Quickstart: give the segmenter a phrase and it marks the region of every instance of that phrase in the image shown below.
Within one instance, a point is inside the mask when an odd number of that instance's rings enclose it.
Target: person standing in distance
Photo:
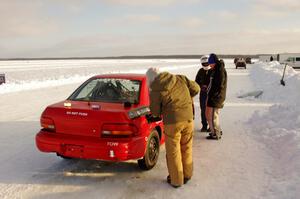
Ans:
[[[210,127],[211,133],[209,133],[208,139],[217,139],[217,140],[221,139],[222,134],[223,134],[221,129],[220,126],[219,117],[220,109],[222,109],[224,105],[225,97],[226,99],[227,78],[227,74],[223,60],[219,60],[219,59],[216,54],[210,54],[209,58],[208,59],[209,66],[211,67],[210,82],[208,86],[208,91],[206,111],[206,117],[208,121]]]
[[[193,119],[193,108],[192,106],[193,102],[192,98],[199,93],[200,88],[196,82],[189,80],[186,76],[180,75],[175,75],[165,72],[160,73],[158,69],[150,68],[146,73],[148,83],[150,90],[150,109],[153,117],[158,117],[162,116],[164,125],[165,142],[167,166],[169,174],[166,181],[176,189],[189,181],[193,174],[193,169],[192,146],[194,126]]]
[[[201,57],[200,62],[202,67],[199,69],[195,79],[196,83],[197,82],[201,89],[199,97],[201,113],[201,119],[202,127],[200,131],[203,132],[208,132],[211,130],[208,128],[208,124],[205,113],[206,109],[207,93],[207,88],[209,84],[210,78],[210,70],[209,72],[210,67],[208,63],[208,60],[209,56],[207,55],[205,55]]]

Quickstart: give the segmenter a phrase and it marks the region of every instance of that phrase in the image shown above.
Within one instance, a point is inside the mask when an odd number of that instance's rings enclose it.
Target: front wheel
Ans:
[[[146,151],[145,155],[143,158],[143,159],[138,160],[138,163],[139,167],[143,170],[149,170],[153,168],[156,164],[158,160],[159,154],[159,150],[160,144],[158,132],[155,130],[153,130],[150,135],[148,139]]]

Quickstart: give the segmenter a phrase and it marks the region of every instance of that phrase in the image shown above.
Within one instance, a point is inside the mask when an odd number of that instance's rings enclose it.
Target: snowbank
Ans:
[[[277,62],[265,63],[259,62],[252,67],[250,74],[250,76],[256,88],[264,91],[263,95],[257,100],[267,101],[276,103],[265,112],[256,111],[247,123],[249,127],[249,133],[254,135],[257,139],[265,144],[269,149],[270,154],[275,158],[276,162],[269,172],[278,180],[271,182],[270,186],[275,198],[293,198],[289,194],[296,191],[298,196],[300,193],[300,126],[300,94],[299,90],[300,86],[300,74],[296,72],[293,68],[287,67],[284,79],[286,86],[282,86],[280,83],[284,67]]]
[[[277,102],[285,104],[295,105],[300,104],[299,98],[300,96],[299,90],[300,86],[300,74],[291,67],[287,66],[285,73],[284,80],[287,86],[282,86],[280,83],[284,69],[284,65],[279,64],[279,62],[275,61],[274,62],[266,63],[259,62],[252,67],[250,71],[250,76],[256,88],[260,90],[264,90],[264,93],[262,97],[263,100],[268,101]]]

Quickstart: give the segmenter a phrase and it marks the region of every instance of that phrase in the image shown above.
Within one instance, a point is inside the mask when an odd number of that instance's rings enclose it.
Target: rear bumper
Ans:
[[[132,159],[139,159],[143,157],[145,153],[146,145],[146,141],[145,137],[119,138],[99,138],[83,136],[68,135],[64,134],[57,133],[53,133],[41,130],[36,136],[36,144],[38,149],[43,152],[54,152],[60,155],[68,157],[87,159],[95,159],[111,161],[124,161]]]

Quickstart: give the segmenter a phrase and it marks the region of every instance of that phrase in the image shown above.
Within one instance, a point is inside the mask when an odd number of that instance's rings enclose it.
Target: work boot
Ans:
[[[207,132],[207,127],[202,127],[200,131],[201,132]]]
[[[209,133],[209,136],[205,137],[208,139],[212,139],[217,140],[221,139],[221,135],[220,135]]]
[[[188,178],[184,177],[184,184],[185,184],[192,178]],[[167,176],[167,181],[170,185],[171,182],[171,180],[170,176]]]
[[[184,177],[184,184],[185,184],[192,178],[188,178]]]
[[[171,182],[171,179],[169,174],[167,177],[167,181],[170,185]]]
[[[180,185],[172,185],[171,183],[171,179],[169,174],[167,177],[167,183],[171,185],[173,188],[178,188],[182,186]],[[188,181],[188,180],[187,179],[187,181]]]

